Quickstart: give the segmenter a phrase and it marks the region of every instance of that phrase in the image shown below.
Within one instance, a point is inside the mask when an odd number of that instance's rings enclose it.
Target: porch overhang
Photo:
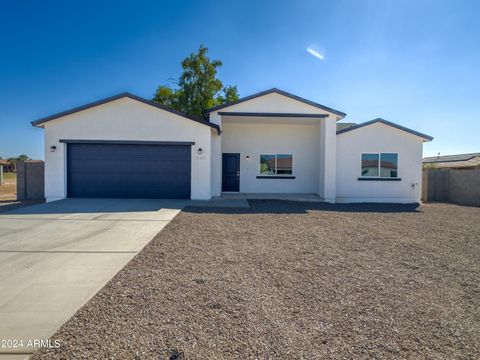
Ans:
[[[219,112],[218,114],[222,116],[226,116],[249,117],[270,117],[293,118],[325,118],[329,116],[328,114],[323,114],[301,113],[282,113],[260,112]]]
[[[300,113],[270,112],[218,112],[218,114],[221,118],[221,122],[224,124],[232,123],[233,124],[277,124],[292,124],[296,125],[307,124],[317,124],[332,116],[325,113]]]

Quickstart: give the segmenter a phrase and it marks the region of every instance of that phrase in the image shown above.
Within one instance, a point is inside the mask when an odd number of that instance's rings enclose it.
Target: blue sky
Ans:
[[[380,117],[434,136],[434,141],[425,145],[424,155],[459,153],[480,151],[480,24],[477,17],[480,12],[480,1],[359,1],[157,1],[0,1],[0,155],[4,158],[24,153],[33,158],[43,158],[43,132],[31,126],[29,121],[124,91],[151,98],[157,86],[179,76],[181,60],[203,43],[210,49],[209,56],[223,60],[219,75],[224,84],[237,85],[242,97],[272,87],[280,88],[347,113],[346,122],[362,122]],[[322,60],[306,51],[308,47],[322,55]]]

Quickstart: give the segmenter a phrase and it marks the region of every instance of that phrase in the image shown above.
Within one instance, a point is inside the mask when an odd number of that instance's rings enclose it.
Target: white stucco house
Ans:
[[[271,89],[205,111],[203,118],[196,118],[128,93],[124,93],[32,122],[33,126],[44,128],[45,144],[45,197],[49,201],[72,197],[171,198],[209,199],[225,192],[259,193],[316,194],[326,202],[388,202],[411,203],[420,201],[421,187],[422,146],[433,138],[382,119],[376,119],[359,125],[336,123],[346,117],[344,113],[277,89]]]

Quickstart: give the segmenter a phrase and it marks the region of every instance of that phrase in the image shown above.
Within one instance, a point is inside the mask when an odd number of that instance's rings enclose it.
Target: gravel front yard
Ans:
[[[235,358],[336,359],[343,358],[476,359],[480,357],[480,208],[441,204],[426,205],[414,210],[410,207],[390,206],[383,207],[359,205],[332,206],[319,204],[269,201],[251,201],[252,208],[243,210],[190,208],[180,214],[102,290],[53,336],[62,343],[60,349],[39,351],[33,359],[98,358],[133,359],[155,358],[180,359]]]

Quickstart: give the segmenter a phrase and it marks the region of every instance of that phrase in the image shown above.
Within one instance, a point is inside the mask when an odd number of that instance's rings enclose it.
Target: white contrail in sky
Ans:
[[[312,55],[321,60],[323,60],[324,59],[324,55],[316,51],[310,47],[309,46],[306,50]]]

